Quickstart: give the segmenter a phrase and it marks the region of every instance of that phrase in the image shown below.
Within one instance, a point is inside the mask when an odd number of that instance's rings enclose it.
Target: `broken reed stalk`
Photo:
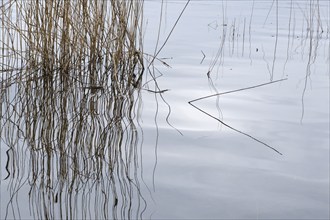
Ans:
[[[224,122],[218,118],[212,115],[193,104],[195,102],[205,99],[213,97],[237,92],[247,90],[256,88],[279,82],[287,80],[287,78],[283,79],[282,79],[269,82],[248,87],[243,88],[215,94],[210,95],[201,97],[190,101],[188,103],[195,108],[201,112],[212,118],[216,120],[226,127],[243,135],[248,137],[253,140],[269,148],[279,154],[281,155],[283,154],[276,149],[272,147],[268,144],[256,138],[251,135],[244,132],[235,128]]]

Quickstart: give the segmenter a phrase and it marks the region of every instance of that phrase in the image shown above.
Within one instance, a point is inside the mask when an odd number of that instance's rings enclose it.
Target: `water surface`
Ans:
[[[99,181],[82,179],[81,186],[85,189],[72,194],[74,199],[66,199],[68,205],[75,204],[77,217],[105,217],[98,204],[107,204],[103,198],[113,198],[111,187],[117,186],[118,200],[110,199],[109,212],[118,211],[118,217],[162,219],[218,219],[239,218],[306,219],[329,218],[329,29],[329,3],[325,1],[278,1],[278,5],[270,1],[191,1],[159,56],[169,67],[156,60],[154,70],[159,88],[166,91],[160,94],[150,92],[155,86],[146,73],[138,107],[141,112],[135,129],[113,134],[125,141],[135,139],[134,150],[136,157],[131,176],[125,176],[123,171],[112,183],[107,177]],[[160,1],[145,1],[144,21],[145,27],[144,53],[154,54],[158,30],[160,34],[158,49],[165,40],[184,6],[186,1],[168,1],[162,6]],[[30,186],[24,182],[4,180],[7,175],[5,171],[7,149],[1,141],[1,217],[18,218],[17,212],[23,218],[34,217],[26,203],[43,201],[41,192],[31,200]],[[288,80],[265,86],[201,100],[193,104],[229,125],[277,149],[282,155],[247,137],[228,128],[187,103],[194,99],[213,94],[252,86],[284,78]],[[78,211],[84,207],[91,213],[83,215]],[[59,204],[53,203],[54,213],[59,212]],[[20,190],[18,195],[10,189]],[[130,211],[127,204],[133,204]],[[163,16],[159,24],[161,11]]]

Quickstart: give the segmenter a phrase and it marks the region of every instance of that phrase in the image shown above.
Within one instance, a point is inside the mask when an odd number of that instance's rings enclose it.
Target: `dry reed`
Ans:
[[[21,218],[18,203],[18,190],[28,181],[29,187],[30,210],[34,218],[42,219],[111,218],[141,218],[146,205],[140,190],[138,168],[140,164],[137,119],[140,86],[144,70],[142,44],[143,1],[110,0],[76,0],[72,1],[62,0],[57,1],[45,0],[28,1],[22,0],[1,0],[1,9],[0,69],[1,77],[0,81],[1,119],[0,124],[1,144],[8,146],[6,169],[8,173],[9,189],[11,197],[6,210],[6,218]]]

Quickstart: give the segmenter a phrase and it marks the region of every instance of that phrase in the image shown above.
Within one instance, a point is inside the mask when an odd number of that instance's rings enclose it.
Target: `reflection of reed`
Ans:
[[[4,137],[8,146],[9,164],[7,168],[14,185],[15,180],[19,181],[24,170],[28,170],[28,180],[31,187],[29,194],[34,216],[38,218],[68,218],[87,217],[94,214],[96,218],[109,218],[109,212],[113,214],[113,218],[127,218],[132,215],[134,208],[138,210],[142,199],[139,189],[138,172],[137,168],[139,164],[138,155],[138,134],[134,123],[135,117],[134,113],[136,101],[134,97],[133,88],[122,95],[114,95],[115,90],[112,85],[107,90],[113,91],[95,95],[71,87],[64,88],[65,92],[60,92],[56,89],[43,89],[39,90],[25,88],[25,93],[15,99],[15,107],[21,102],[25,108],[19,113],[23,117],[17,117],[14,123],[8,124]],[[47,83],[43,80],[35,81],[41,86]],[[138,198],[136,205],[133,201],[133,197]],[[19,152],[26,148],[24,155]],[[19,188],[14,186],[13,193]],[[60,216],[56,215],[58,207]],[[112,207],[112,212],[108,207]]]
[[[214,30],[219,29],[219,35],[220,37],[219,46],[214,57],[211,61],[207,74],[208,78],[213,74],[214,67],[223,65],[225,56],[233,57],[235,53],[238,58],[243,57],[247,47],[245,43],[245,38],[248,34],[249,47],[248,45],[250,64],[257,58],[262,58],[265,62],[267,66],[267,70],[270,77],[270,81],[273,81],[275,76],[280,72],[277,68],[282,67],[282,78],[288,74],[286,68],[290,61],[296,59],[307,60],[305,80],[311,75],[310,70],[310,66],[319,58],[322,53],[322,48],[328,48],[329,30],[329,23],[325,22],[327,19],[326,13],[322,10],[329,7],[328,3],[317,1],[279,1],[275,0],[268,3],[271,4],[263,25],[261,25],[254,21],[256,16],[260,18],[258,11],[263,4],[254,0],[246,1],[251,4],[251,10],[249,10],[249,18],[245,17],[243,13],[241,17],[232,16],[226,12],[227,6],[222,3],[223,13],[222,11],[223,18],[218,22],[222,25],[217,26]],[[286,54],[284,65],[278,62],[278,56],[283,56],[283,47]],[[253,30],[264,30],[267,35],[264,36],[253,34]],[[329,59],[328,51],[324,51],[325,59]],[[268,40],[272,42],[273,49],[270,49]],[[247,19],[250,23],[246,34]],[[287,18],[287,24],[281,20]],[[261,36],[265,40],[258,40]],[[209,26],[213,23],[219,21],[213,21]],[[264,51],[263,45],[266,47]],[[287,36],[286,40],[284,36]]]
[[[119,217],[126,218],[132,214],[133,208],[133,196],[139,198],[139,183],[137,175],[138,159],[137,149],[138,145],[138,136],[134,121],[135,97],[132,89],[128,90],[127,94],[115,95],[115,88],[111,85],[106,89],[112,91],[106,93],[93,95],[89,92],[84,92],[78,89],[70,88],[64,88],[65,92],[60,92],[49,89],[39,90],[39,95],[33,94],[35,90],[28,90],[26,94],[26,101],[30,100],[24,113],[25,117],[21,119],[20,124],[25,123],[26,138],[30,156],[29,170],[30,198],[33,205],[32,209],[38,217],[55,217],[68,218],[87,217],[92,214],[87,212],[95,213],[95,218],[109,218],[109,206],[113,208],[111,217],[116,218],[119,209]],[[54,203],[58,203],[61,216],[56,216],[54,209]],[[39,84],[44,85],[44,81]],[[43,210],[39,210],[41,206]]]
[[[20,218],[20,207],[15,205],[22,196],[17,194],[26,181],[30,185],[29,196],[30,211],[35,219],[115,218],[141,218],[146,205],[140,190],[139,134],[136,126],[137,118],[140,82],[143,71],[142,54],[139,50],[139,33],[142,4],[138,1],[44,1],[19,1],[11,2],[1,9],[4,13],[2,20],[6,27],[0,30],[3,34],[2,51],[7,50],[1,58],[2,65],[1,92],[1,141],[8,146],[6,169],[8,173],[10,199],[8,203],[6,217]],[[16,16],[11,15],[12,9],[17,10]]]

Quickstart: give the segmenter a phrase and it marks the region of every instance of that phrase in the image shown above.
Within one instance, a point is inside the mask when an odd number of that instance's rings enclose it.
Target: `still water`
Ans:
[[[145,1],[144,22],[144,52],[147,59],[165,43],[149,73],[145,75],[141,95],[127,98],[136,104],[118,101],[125,106],[134,106],[138,113],[138,120],[134,122],[120,117],[122,124],[112,123],[113,129],[106,128],[107,120],[99,116],[90,116],[80,130],[87,132],[77,149],[91,138],[109,138],[109,146],[120,146],[118,151],[104,151],[105,159],[89,158],[90,152],[81,153],[79,162],[75,163],[76,158],[70,158],[66,171],[61,164],[63,157],[59,154],[49,161],[48,154],[23,150],[17,152],[20,171],[16,170],[16,178],[7,178],[7,148],[1,139],[1,218],[93,218],[194,219],[250,218],[255,219],[306,219],[329,218],[329,67],[330,5],[328,1],[191,1],[172,32],[173,27],[185,6],[186,1]],[[280,79],[286,80],[259,87],[211,97],[193,102],[198,109],[188,103],[193,100],[211,95],[258,85]],[[52,173],[51,177],[39,175],[52,166],[59,170]],[[100,95],[98,99],[100,113],[108,101]],[[157,85],[162,92],[154,94],[155,86],[152,75],[157,78]],[[33,164],[38,167],[36,174],[25,166]],[[88,134],[88,130],[102,133],[100,135]],[[70,128],[74,136],[79,129]],[[273,147],[283,155],[277,153],[265,145]],[[33,160],[42,160],[43,166]],[[241,132],[230,129],[221,122]],[[253,140],[247,134],[260,141]]]

